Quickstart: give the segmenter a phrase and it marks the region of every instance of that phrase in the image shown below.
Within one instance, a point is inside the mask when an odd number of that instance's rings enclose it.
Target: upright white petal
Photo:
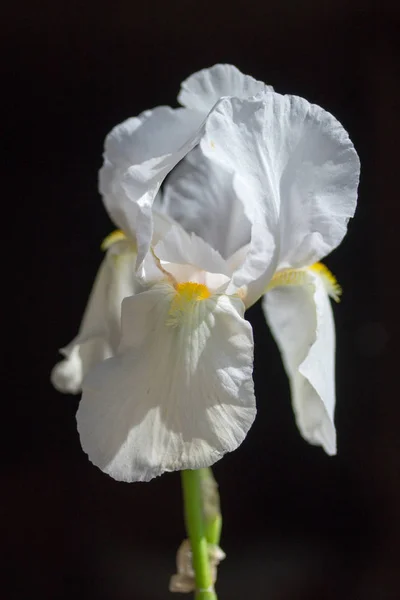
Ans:
[[[335,335],[332,311],[329,298],[322,279],[317,275],[308,273],[309,285],[277,287],[267,292],[263,299],[263,307],[265,315],[282,355],[284,365],[290,382],[293,406],[298,427],[303,437],[312,444],[321,445],[330,456],[336,453],[336,433],[334,423],[335,385],[334,360],[335,350]]]
[[[134,267],[137,254],[129,241],[123,241],[115,244],[108,251],[100,267],[93,286],[78,334],[68,345],[59,351],[66,357],[54,367],[51,374],[51,381],[55,388],[64,393],[80,393],[83,378],[92,366],[115,354],[120,342],[120,326],[122,300],[127,296],[134,294],[138,286],[134,274]]]
[[[246,285],[246,295],[244,299],[247,308],[253,304],[262,294],[277,265],[277,245],[263,215],[264,209],[253,196],[245,181],[239,183],[236,172],[226,170],[222,165],[209,159],[196,147],[176,168],[171,175],[164,189],[164,210],[182,224],[187,231],[193,231],[219,252],[227,260],[227,272],[233,275],[230,293],[234,290]]]
[[[355,211],[359,173],[359,160],[347,133],[335,118],[318,106],[309,104],[306,100],[292,96],[284,96],[271,92],[264,95],[262,99],[241,100],[236,98],[224,98],[209,115],[206,126],[206,133],[201,142],[201,150],[211,160],[236,173],[235,188],[244,201],[259,206],[260,213],[255,218],[261,218],[269,231],[274,231],[276,244],[279,248],[279,264],[286,263],[295,267],[308,265],[319,260],[339,244],[345,234],[347,223]]]
[[[202,238],[215,249],[226,259],[250,241],[251,233],[251,225],[245,214],[242,200],[237,197],[233,185],[234,174],[211,161],[196,147],[177,166],[168,179],[164,188],[163,201],[163,209],[183,226],[189,232],[193,232]]]
[[[157,201],[157,206],[153,206],[153,224],[154,228],[152,242],[153,245],[165,237],[168,232],[175,223],[174,219],[163,211],[162,211],[160,206],[161,200]],[[161,198],[161,191],[158,195],[158,198]]]
[[[254,79],[253,77],[243,74],[239,69],[232,65],[228,64],[217,64],[212,67],[202,70],[193,74],[181,84],[181,90],[178,96],[179,103],[184,106],[207,114],[218,100],[224,96],[234,96],[240,98],[246,98],[272,90],[272,87]]]
[[[77,415],[78,427],[82,445],[92,462],[115,479],[126,481],[147,481],[166,471],[206,467],[220,459],[224,453],[234,450],[242,442],[254,419],[256,413],[252,377],[253,344],[251,327],[243,318],[244,307],[239,299],[217,296],[189,302],[184,309],[174,304],[175,290],[165,283],[123,301],[123,338],[119,354],[94,368],[84,382],[84,391]]]
[[[103,167],[100,172],[100,191],[103,195],[105,205],[111,217],[118,226],[137,242],[138,252],[138,266],[140,266],[149,248],[153,233],[152,206],[163,180],[168,173],[197,143],[201,133],[198,129],[201,123],[201,118],[198,114],[186,109],[173,109],[163,106],[145,112],[137,117],[128,120],[114,128],[106,138]]]

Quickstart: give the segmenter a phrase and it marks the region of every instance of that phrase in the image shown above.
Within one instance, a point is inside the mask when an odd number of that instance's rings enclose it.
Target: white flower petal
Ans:
[[[96,337],[80,342],[78,337],[66,347],[60,351],[67,357],[55,365],[51,373],[51,383],[59,392],[71,394],[77,394],[81,392],[83,378],[93,366],[112,356],[112,350],[106,338],[100,337]]]
[[[123,337],[119,355],[97,366],[84,381],[84,392],[77,415],[78,427],[82,445],[92,462],[115,479],[127,481],[149,480],[167,471],[205,467],[211,465],[242,442],[254,419],[256,411],[252,377],[253,344],[251,326],[242,318],[244,307],[240,300],[221,296],[198,301],[175,325],[171,325],[171,302],[175,295],[173,288],[164,284],[125,300],[123,304]]]
[[[336,453],[336,433],[334,423],[335,385],[334,360],[335,350],[335,335],[332,311],[329,298],[321,278],[309,272],[310,285],[277,287],[271,290],[264,296],[263,305],[265,315],[282,355],[283,362],[290,381],[293,405],[298,427],[303,437],[312,444],[321,445],[328,454],[332,455]]]
[[[233,273],[232,280],[233,289],[243,288],[245,292],[243,299],[246,309],[253,305],[265,292],[266,286],[272,277],[277,265],[278,255],[278,250],[273,235],[270,230],[265,227],[261,216],[254,211],[252,219],[254,219],[251,230],[251,243],[247,246],[247,250],[233,257],[229,264],[234,264],[234,260],[244,255],[244,260],[240,267]],[[232,290],[228,288],[229,294]]]
[[[193,232],[214,248],[226,259],[250,241],[251,231],[251,226],[244,212],[243,202],[236,195],[233,186],[233,174],[206,158],[196,147],[177,166],[168,179],[164,188],[163,209],[184,227],[186,231]]]
[[[347,133],[335,118],[318,106],[309,104],[306,100],[292,96],[284,96],[271,92],[260,99],[243,100],[225,98],[219,102],[207,120],[206,133],[201,142],[201,148],[205,155],[228,170],[234,170],[236,174],[236,190],[248,203],[259,205],[266,229],[273,233],[279,248],[279,264],[286,263],[291,266],[307,266],[319,260],[339,244],[345,234],[348,220],[355,212],[359,171],[359,160]]]
[[[188,233],[180,226],[176,223],[168,232],[165,236],[154,248],[156,255],[163,261],[167,261],[171,263],[184,264],[193,266],[211,273],[218,273],[229,274],[227,262],[221,256],[218,251],[213,249],[210,245],[201,238],[192,233]]]
[[[154,251],[147,254],[144,260],[141,281],[147,287],[166,280],[170,282],[175,281],[179,283],[189,281],[206,285],[214,293],[224,293],[230,281],[232,272],[230,264],[221,257],[219,253],[208,245],[204,240],[193,234],[187,233],[178,223],[171,221],[168,230],[154,247]],[[231,292],[235,293],[236,287]]]
[[[108,261],[105,257],[96,276],[83,317],[78,336],[67,346],[59,351],[67,357],[54,367],[51,374],[51,382],[57,390],[66,393],[79,393],[83,376],[99,357],[106,358],[109,350],[106,340],[107,330],[104,316],[106,309],[106,300],[110,274]]]
[[[202,112],[206,114],[222,96],[234,96],[240,98],[247,98],[274,89],[261,82],[256,80],[252,77],[244,74],[234,66],[229,64],[217,64],[212,67],[202,70],[193,74],[181,84],[181,90],[178,96],[178,102],[182,105]]]
[[[157,244],[160,240],[164,238],[175,222],[169,215],[162,211],[157,209],[153,205],[153,225],[154,227],[152,243],[153,245]]]
[[[241,267],[245,260],[250,249],[251,246],[250,243],[245,245],[240,248],[229,257],[227,261],[229,271],[233,273]]]
[[[107,254],[106,259],[109,264],[109,281],[106,292],[106,301],[105,312],[101,318],[106,321],[107,331],[107,337],[114,355],[120,343],[121,333],[121,308],[123,299],[133,295],[142,288],[141,287],[135,275],[136,249],[128,240],[114,245]]]
[[[104,318],[107,306],[107,292],[110,282],[111,275],[110,268],[110,263],[107,252],[99,268],[94,281],[82,319],[79,334],[81,341],[96,337],[104,337],[107,331],[107,327]]]
[[[144,260],[142,280],[147,287],[163,281],[168,281],[173,284],[188,282],[198,283],[206,286],[212,294],[218,294],[227,293],[228,287],[230,296],[237,293],[238,289],[232,281],[233,266],[240,256],[235,256],[233,261],[225,261],[218,252],[208,245],[205,241],[194,234],[188,234],[178,223],[174,223],[162,240],[157,243],[154,248],[154,253],[148,253]]]
[[[105,205],[113,221],[136,241],[138,249],[137,267],[140,266],[149,247],[153,235],[152,206],[162,181],[168,173],[196,144],[201,134],[198,130],[201,124],[201,119],[198,114],[186,109],[173,109],[163,106],[150,111],[146,111],[139,116],[128,120],[114,128],[107,137],[105,142],[104,163],[99,175],[100,191],[103,195]]]
[[[262,100],[241,100],[234,98],[225,98],[219,102],[210,114],[206,122],[205,133],[200,143],[200,148],[206,157],[229,172],[234,172],[233,188],[236,195],[242,202],[245,214],[251,225],[251,243],[243,266],[235,273],[234,281],[237,286],[248,285],[246,305],[249,306],[259,298],[276,269],[278,262],[279,232],[279,212],[272,183],[263,171],[264,165],[263,155],[266,145],[263,134],[265,108]]]
[[[50,378],[53,386],[60,392],[65,393],[76,394],[80,392],[83,377],[82,368],[82,361],[79,354],[79,345],[73,345],[72,349],[66,359],[62,360],[53,367]]]
[[[94,365],[113,355],[116,351],[120,342],[120,326],[122,300],[127,296],[134,294],[138,286],[134,273],[136,253],[129,241],[121,241],[113,245],[108,251],[100,267],[91,292],[78,334],[70,344],[59,351],[67,357],[54,367],[51,374],[51,381],[55,388],[64,393],[80,393],[83,378]]]

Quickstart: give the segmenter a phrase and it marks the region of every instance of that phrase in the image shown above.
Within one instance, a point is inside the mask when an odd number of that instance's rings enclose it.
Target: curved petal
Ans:
[[[51,373],[51,383],[59,392],[71,394],[77,394],[81,392],[83,379],[93,366],[112,356],[113,352],[106,338],[100,337],[90,338],[85,341],[79,342],[79,336],[69,344],[70,345],[60,351],[67,357],[55,365]]]
[[[80,393],[83,376],[82,361],[79,354],[79,345],[73,345],[71,350],[66,358],[55,365],[52,370],[50,377],[52,385],[60,392],[74,394]]]
[[[274,232],[279,249],[279,263],[297,267],[306,266],[318,261],[339,244],[345,234],[348,221],[355,211],[359,173],[359,160],[347,133],[335,118],[318,106],[309,104],[305,99],[269,92],[261,99],[240,100],[235,98],[223,98],[209,116],[206,126],[206,133],[201,142],[201,149],[211,160],[236,173],[238,190],[242,190],[243,200],[258,206],[267,229]]]
[[[106,208],[114,222],[125,232],[136,241],[138,249],[137,267],[140,266],[149,248],[153,233],[152,206],[163,180],[168,173],[196,144],[201,134],[198,130],[201,120],[198,114],[186,109],[173,109],[163,106],[144,112],[140,116],[128,120],[114,128],[107,137],[105,142],[104,163],[99,175],[99,183],[100,191],[103,195]]]
[[[120,342],[120,326],[122,300],[126,297],[134,294],[137,288],[137,284],[134,274],[134,267],[137,253],[128,241],[123,241],[115,244],[109,249],[100,267],[91,292],[78,334],[70,344],[62,349],[65,359],[54,366],[51,375],[51,382],[57,390],[66,393],[80,393],[83,378],[94,365],[115,354]]]
[[[175,222],[160,241],[154,247],[154,252],[148,253],[143,263],[143,273],[141,280],[146,287],[165,281],[174,285],[178,283],[190,282],[206,285],[211,293],[224,293],[231,282],[232,269],[230,264],[221,257],[219,253],[210,246],[202,239],[195,235],[187,233],[179,224]],[[238,290],[231,285],[231,294]]]
[[[178,96],[178,102],[185,107],[199,111],[207,114],[220,98],[226,96],[234,96],[240,98],[246,98],[272,90],[274,88],[256,80],[252,77],[244,74],[234,66],[229,64],[217,64],[212,67],[202,70],[193,74],[182,83],[180,92]]]
[[[292,396],[292,401],[298,427],[303,437],[312,444],[319,445],[330,455],[336,454],[336,433],[334,423],[335,385],[334,363],[335,347],[335,335],[332,311],[329,298],[323,282],[319,276],[309,273],[309,285],[280,287],[272,289],[263,297],[263,307],[265,316],[281,352],[284,365],[289,378]]]
[[[153,206],[153,224],[154,228],[152,242],[153,245],[157,244],[160,240],[164,238],[175,222],[169,215],[164,213],[159,206],[156,210]]]
[[[209,466],[240,445],[252,424],[256,412],[252,376],[253,344],[251,327],[243,318],[244,307],[240,300],[221,296],[197,301],[187,306],[187,311],[171,324],[172,302],[176,293],[171,286],[164,284],[125,300],[123,304],[123,338],[118,356],[98,365],[84,381],[84,391],[77,415],[77,420],[82,446],[94,464],[117,480],[130,481],[147,481],[167,471],[199,468]]]
[[[135,264],[137,255],[135,247],[127,240],[114,245],[108,252],[106,259],[109,265],[110,274],[109,281],[106,292],[106,301],[105,312],[102,317],[106,322],[108,340],[114,354],[116,353],[120,343],[121,333],[121,308],[124,298],[131,296],[139,291],[141,287],[135,275]]]
[[[200,149],[209,160],[229,172],[233,173],[233,187],[235,194],[241,201],[247,218],[251,224],[251,243],[243,266],[235,273],[234,280],[238,287],[244,285],[248,286],[247,307],[256,301],[262,294],[269,280],[277,268],[279,240],[279,213],[275,198],[276,194],[271,180],[265,176],[263,154],[267,145],[263,135],[264,111],[264,102],[260,100],[240,100],[236,98],[223,98],[208,116],[203,137],[200,143]]]
[[[161,260],[171,263],[190,265],[211,273],[220,273],[229,275],[227,262],[221,256],[218,251],[214,249],[200,237],[194,234],[190,234],[177,224],[170,228],[170,229],[163,239],[155,245],[155,253]]]
[[[233,174],[206,158],[196,147],[185,158],[174,170],[168,179],[164,188],[163,201],[163,209],[184,227],[186,231],[193,232],[204,240],[216,250],[226,259],[250,241],[251,231],[251,226],[244,212],[243,202],[236,195],[233,186]]]

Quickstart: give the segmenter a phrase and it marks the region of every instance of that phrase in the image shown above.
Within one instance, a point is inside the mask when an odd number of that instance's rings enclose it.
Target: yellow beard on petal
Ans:
[[[211,294],[209,290],[206,285],[193,282],[177,283],[175,288],[177,293],[182,301],[187,302],[203,300],[209,298]]]
[[[322,279],[329,296],[337,302],[340,302],[340,297],[342,294],[342,289],[336,278],[330,270],[323,263],[317,262],[308,268],[312,271],[318,274]]]
[[[267,292],[272,289],[283,286],[297,286],[308,285],[310,282],[307,276],[309,271],[316,273],[322,280],[329,296],[337,302],[340,302],[340,297],[342,293],[342,289],[332,272],[323,264],[318,262],[310,266],[297,269],[293,268],[282,269],[274,274],[266,290]]]
[[[127,236],[122,230],[115,230],[105,238],[101,244],[101,250],[109,254],[109,258],[113,263],[115,267],[119,267],[120,263],[128,257],[132,260],[132,255],[137,254],[137,246],[135,241]]]
[[[176,283],[175,286],[175,294],[172,300],[168,314],[168,318],[166,324],[172,326],[177,326],[181,321],[185,314],[191,311],[198,303],[210,298],[211,293],[206,285],[188,281],[190,282]]]
[[[275,273],[270,281],[266,291],[268,291],[277,287],[288,286],[294,286],[305,285],[307,282],[307,273],[305,269],[286,268]]]
[[[101,246],[101,250],[105,251],[107,250],[113,245],[117,242],[128,239],[122,230],[115,230],[111,233],[102,241]]]

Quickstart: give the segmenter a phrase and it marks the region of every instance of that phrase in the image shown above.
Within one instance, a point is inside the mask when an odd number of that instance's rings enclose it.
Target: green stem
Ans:
[[[206,529],[204,521],[201,485],[201,473],[197,470],[186,470],[181,472],[184,503],[186,528],[191,545],[193,569],[195,573],[196,591],[196,600],[217,600],[213,585],[208,554],[208,544],[206,534]]]

